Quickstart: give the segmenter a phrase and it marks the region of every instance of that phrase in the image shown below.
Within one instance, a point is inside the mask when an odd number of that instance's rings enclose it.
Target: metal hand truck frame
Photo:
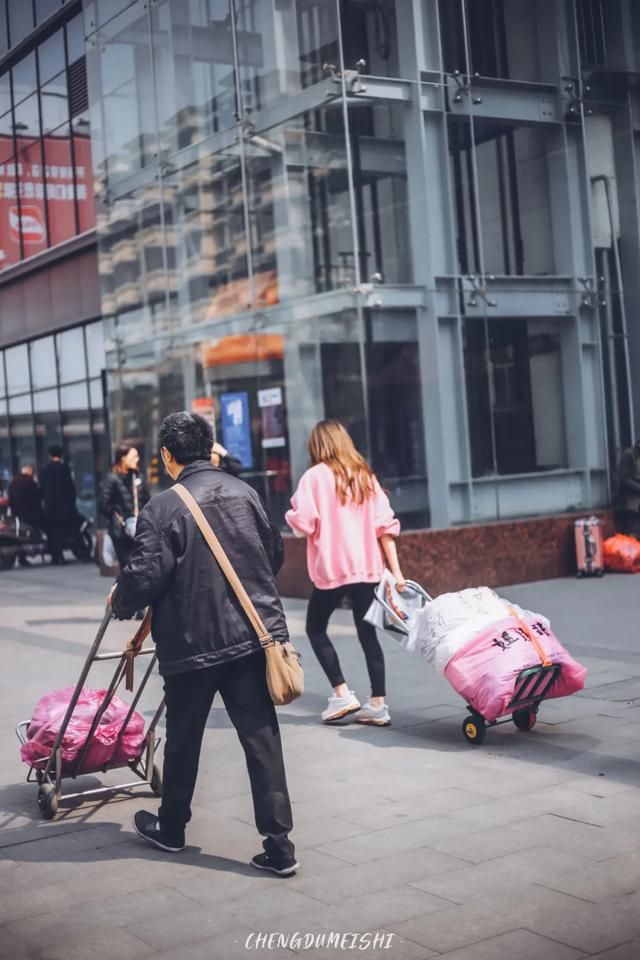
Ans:
[[[49,756],[41,759],[31,765],[27,775],[27,782],[38,782],[38,804],[43,817],[49,820],[55,818],[60,800],[69,800],[125,791],[141,786],[149,787],[157,797],[162,795],[162,774],[155,760],[155,753],[160,741],[156,734],[156,729],[164,711],[165,703],[163,697],[144,735],[144,747],[139,756],[125,764],[105,765],[101,771],[129,768],[138,780],[63,794],[63,781],[83,775],[82,767],[96,731],[122,680],[126,679],[127,689],[133,691],[133,657],[149,655],[150,661],[136,690],[114,746],[113,756],[117,755],[119,745],[157,661],[155,647],[142,647],[150,629],[150,612],[148,611],[136,634],[124,651],[99,653],[100,648],[113,614],[109,603],[85,662]],[[62,743],[88,675],[95,662],[117,660],[115,672],[95,715],[84,743],[76,758],[63,772]],[[27,733],[30,721],[19,722],[16,728],[17,737],[23,745],[28,741]]]

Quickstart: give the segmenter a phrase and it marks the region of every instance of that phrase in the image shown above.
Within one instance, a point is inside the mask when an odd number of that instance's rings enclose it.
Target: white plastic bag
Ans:
[[[375,597],[364,618],[369,623],[378,629],[406,645],[412,633],[415,616],[422,608],[429,598],[420,586],[412,581],[406,581],[406,586],[401,592],[397,588],[397,581],[386,568],[375,590]]]
[[[114,567],[118,565],[118,560],[112,539],[108,533],[105,533],[102,542],[102,558],[104,566],[109,567]]]

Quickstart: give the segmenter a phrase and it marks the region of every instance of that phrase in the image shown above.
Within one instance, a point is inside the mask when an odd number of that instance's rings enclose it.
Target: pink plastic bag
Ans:
[[[144,718],[134,711],[116,750],[119,733],[130,707],[118,697],[113,697],[94,734],[80,772],[85,773],[96,772],[108,766],[112,767],[125,765],[128,761],[140,757],[144,744]],[[42,697],[36,706],[27,733],[27,743],[21,747],[21,759],[43,769],[75,690],[73,686],[51,692]],[[107,691],[83,688],[62,741],[61,748],[63,774],[68,773],[83,747],[95,716]]]
[[[517,618],[508,617],[477,634],[465,647],[452,657],[445,670],[445,676],[456,691],[468,704],[490,722],[508,713],[508,705],[513,698],[516,679],[522,670],[541,665],[541,659],[530,637],[531,633],[550,662],[563,665],[560,674],[545,698],[556,698],[570,695],[584,688],[586,669],[572,658],[559,641],[547,624],[532,617],[525,617],[526,630]]]

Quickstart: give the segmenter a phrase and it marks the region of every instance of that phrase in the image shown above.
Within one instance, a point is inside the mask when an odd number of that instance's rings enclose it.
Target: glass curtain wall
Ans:
[[[80,12],[40,42],[34,42],[22,58],[0,74],[0,271],[95,227],[83,18]],[[12,47],[56,8],[50,4],[36,4],[37,23],[32,22],[32,2],[8,0],[8,42]],[[3,2],[0,6],[0,24],[5,14]]]
[[[109,469],[110,455],[105,408],[105,355],[102,321],[92,323],[0,350],[0,491],[5,495],[11,478],[23,465],[32,464],[38,471],[47,463],[49,446],[61,444],[74,478],[78,494],[78,510],[97,521],[96,495],[101,479]]]
[[[306,439],[312,424],[326,415],[344,420],[388,489],[406,526],[441,525],[596,506],[607,498],[600,342],[586,278],[594,276],[582,109],[578,99],[579,54],[573,5],[534,0],[170,0],[154,3],[95,0],[85,8],[103,306],[114,440],[136,440],[161,485],[155,437],[161,418],[176,407],[198,410],[211,418],[220,441],[240,458],[246,472],[281,521],[293,485],[307,465]]]

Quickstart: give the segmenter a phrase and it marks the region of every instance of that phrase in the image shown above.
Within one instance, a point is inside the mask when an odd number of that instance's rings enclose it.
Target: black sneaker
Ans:
[[[175,853],[180,852],[185,848],[185,841],[184,830],[178,834],[170,835],[162,831],[159,824],[158,817],[145,811],[138,811],[134,816],[133,823],[134,829],[139,837],[156,847],[167,852]]]
[[[293,858],[282,861],[275,861],[271,859],[267,853],[262,853],[253,857],[250,864],[257,869],[271,872],[282,877],[287,877],[295,874],[301,865]]]

